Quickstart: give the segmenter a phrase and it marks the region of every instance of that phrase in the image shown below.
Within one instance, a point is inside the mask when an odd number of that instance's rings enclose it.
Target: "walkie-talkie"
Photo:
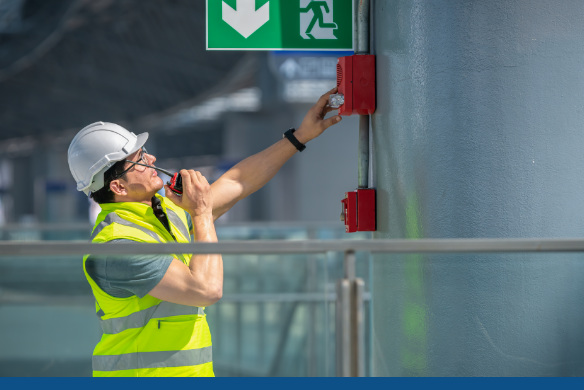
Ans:
[[[183,194],[182,177],[179,172],[173,174],[171,172],[161,168],[150,165],[139,163],[134,161],[133,164],[139,165],[147,167],[152,168],[165,174],[172,178],[170,180],[167,184],[172,191],[176,194],[180,196]]]
[[[176,194],[178,195],[182,195],[183,191],[182,182],[182,177],[178,172],[173,175],[172,175],[171,179],[167,184],[172,191]]]

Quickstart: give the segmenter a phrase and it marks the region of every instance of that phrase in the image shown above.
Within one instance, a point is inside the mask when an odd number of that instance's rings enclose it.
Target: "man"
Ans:
[[[286,131],[284,138],[266,149],[238,163],[211,185],[199,171],[181,170],[183,193],[181,197],[165,186],[165,197],[156,194],[164,185],[153,166],[157,159],[144,148],[148,133],[136,135],[113,123],[97,122],[82,129],[71,142],[68,153],[69,166],[79,189],[92,197],[101,207],[92,235],[92,242],[189,242],[193,233],[195,241],[217,242],[214,221],[239,201],[264,186],[295,153],[304,149],[304,144],[317,137],[326,129],[342,119],[337,114],[325,120],[325,115],[332,110],[327,104],[329,95],[336,92],[336,88],[322,96],[308,112],[297,130]],[[213,376],[210,332],[205,318],[204,307],[211,305],[222,297],[223,267],[221,255],[213,254],[189,255],[110,256],[84,256],[84,270],[96,300],[96,310],[104,333],[93,352],[93,376]]]

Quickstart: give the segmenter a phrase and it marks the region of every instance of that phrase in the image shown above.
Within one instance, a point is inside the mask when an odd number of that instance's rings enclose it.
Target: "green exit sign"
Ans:
[[[207,50],[344,50],[353,51],[353,7],[352,0],[207,0]]]

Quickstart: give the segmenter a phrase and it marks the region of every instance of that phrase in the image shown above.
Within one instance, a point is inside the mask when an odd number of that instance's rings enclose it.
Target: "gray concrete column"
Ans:
[[[377,56],[377,110],[372,119],[373,145],[373,184],[378,190],[378,230],[374,238],[517,237],[581,237],[584,233],[584,62],[584,1],[474,0],[376,0],[373,5],[373,51]],[[373,375],[584,375],[584,311],[578,309],[584,283],[584,255],[472,255],[440,256],[375,256],[373,278]]]

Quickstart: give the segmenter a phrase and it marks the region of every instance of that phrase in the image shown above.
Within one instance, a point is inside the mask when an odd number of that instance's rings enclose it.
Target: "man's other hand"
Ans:
[[[193,218],[207,214],[211,216],[213,208],[213,199],[211,195],[211,188],[206,178],[198,171],[184,169],[179,172],[182,178],[183,188],[183,194],[180,196],[171,191],[167,184],[165,187],[165,194],[171,201],[191,214]]]

